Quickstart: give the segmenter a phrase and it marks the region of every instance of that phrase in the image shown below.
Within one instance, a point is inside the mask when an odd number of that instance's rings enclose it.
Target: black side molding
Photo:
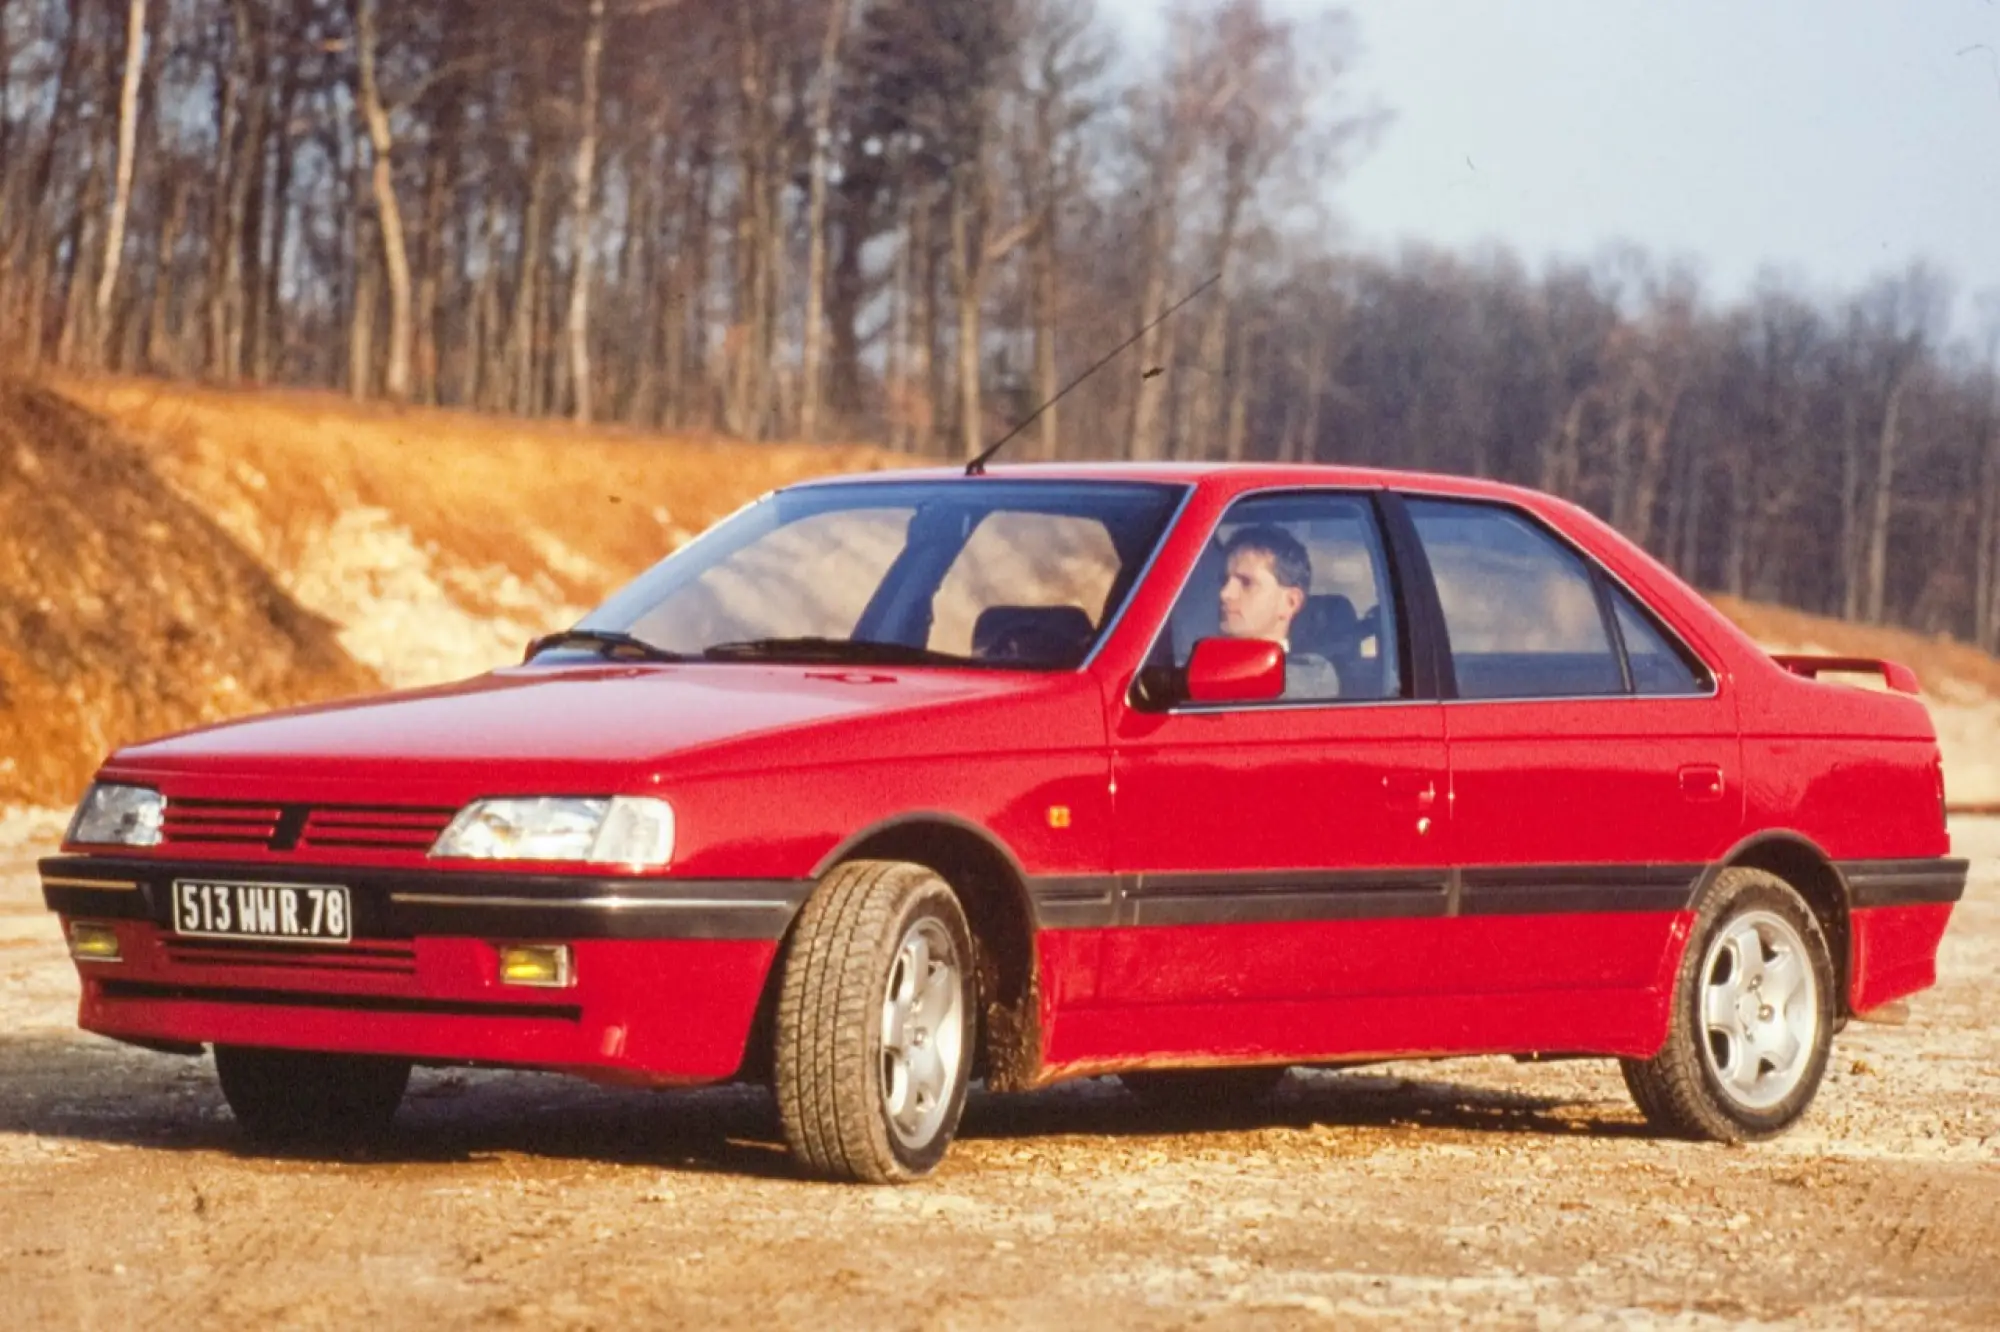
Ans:
[[[1915,860],[1864,860],[1837,862],[1837,867],[1849,887],[1850,905],[1856,909],[1879,907],[1955,903],[1962,899],[1967,882],[1969,862],[1963,859],[1919,859]]]

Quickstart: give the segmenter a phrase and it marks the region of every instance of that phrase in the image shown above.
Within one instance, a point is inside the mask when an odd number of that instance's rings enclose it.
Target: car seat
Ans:
[[[1294,651],[1318,655],[1332,664],[1340,679],[1342,697],[1382,697],[1381,653],[1372,659],[1362,656],[1361,644],[1376,631],[1371,627],[1376,617],[1359,617],[1350,598],[1338,593],[1309,596],[1292,625],[1291,640]]]
[[[1087,612],[1073,605],[1050,606],[995,606],[984,609],[975,620],[971,643],[972,656],[979,660],[1017,662],[1039,666],[1073,667],[1081,663],[1095,634],[1095,626]]]

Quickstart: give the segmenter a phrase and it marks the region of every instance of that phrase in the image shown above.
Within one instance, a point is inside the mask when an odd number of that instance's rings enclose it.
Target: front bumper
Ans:
[[[231,1044],[392,1055],[424,1060],[559,1069],[611,1081],[662,1084],[710,1082],[738,1073],[778,943],[811,885],[803,881],[707,881],[398,871],[355,867],[197,863],[88,856],[52,858],[41,863],[45,902],[65,919],[107,923],[119,936],[120,961],[76,963],[84,986],[78,1021],[87,1030],[148,1045]],[[171,884],[181,878],[234,882],[339,883],[351,890],[355,938],[348,944],[215,940],[177,935],[168,924]],[[505,942],[566,943],[574,953],[573,983],[558,990],[501,984],[496,945]]]

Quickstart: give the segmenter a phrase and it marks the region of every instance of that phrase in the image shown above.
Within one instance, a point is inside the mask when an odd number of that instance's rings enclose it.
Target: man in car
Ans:
[[[1291,624],[1305,606],[1311,581],[1310,559],[1301,542],[1278,526],[1265,524],[1249,527],[1235,533],[1224,545],[1226,572],[1220,596],[1220,630],[1227,637],[1262,639],[1279,643],[1286,649],[1286,685],[1283,697],[1288,700],[1336,698],[1340,693],[1340,682],[1334,667],[1324,658],[1308,652],[1293,652],[1290,642]]]

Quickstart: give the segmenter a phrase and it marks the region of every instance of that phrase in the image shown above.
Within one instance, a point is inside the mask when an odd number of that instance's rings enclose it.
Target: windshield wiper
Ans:
[[[702,656],[711,660],[793,660],[884,665],[927,665],[960,666],[972,664],[969,658],[894,642],[803,636],[768,638],[721,643],[704,649]]]
[[[607,658],[676,662],[689,660],[686,656],[663,648],[628,633],[618,631],[573,628],[538,637],[529,644],[525,660],[531,660],[543,652],[563,647],[595,647]]]

